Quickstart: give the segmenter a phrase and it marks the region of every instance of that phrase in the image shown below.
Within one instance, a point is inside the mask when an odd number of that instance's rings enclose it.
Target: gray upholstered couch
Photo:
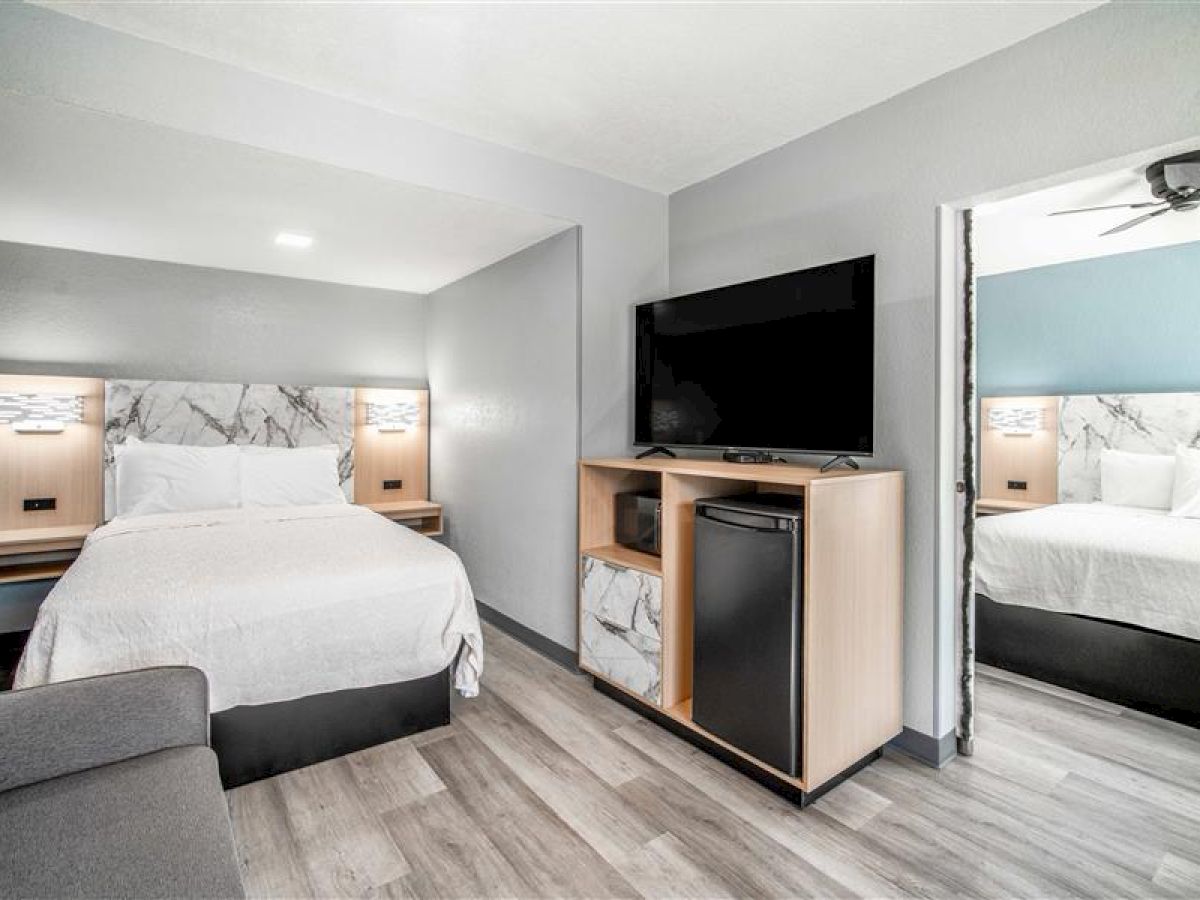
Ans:
[[[216,757],[208,746],[207,684],[203,673],[188,667],[165,667],[91,678],[0,694],[0,897],[243,897],[243,892],[231,826],[218,774]]]

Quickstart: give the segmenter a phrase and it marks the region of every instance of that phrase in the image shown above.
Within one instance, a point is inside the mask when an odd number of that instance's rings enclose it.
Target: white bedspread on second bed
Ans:
[[[265,509],[241,509],[157,515],[116,520],[91,534],[80,556],[54,588],[40,610],[16,676],[16,688],[170,663],[200,667],[209,677],[211,710],[282,701],[319,693],[415,679],[440,672],[461,652],[453,680],[463,695],[475,696],[482,666],[482,639],[471,587],[455,552],[361,507],[346,505]]]
[[[1172,517],[1161,511],[1092,503],[1055,505],[1032,511],[983,517],[976,522],[976,590],[994,601],[1123,622],[1200,640],[1200,520]]]

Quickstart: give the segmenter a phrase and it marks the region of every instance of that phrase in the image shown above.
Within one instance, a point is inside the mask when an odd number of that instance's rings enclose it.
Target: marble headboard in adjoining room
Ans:
[[[281,447],[294,447],[336,444],[339,449],[339,476],[347,499],[353,501],[354,441],[354,388],[259,384],[232,384],[189,382],[112,380],[105,383],[104,477],[105,487],[105,518],[111,518],[114,509],[113,448],[131,436],[147,442],[184,445],[214,446],[232,443]]]
[[[1103,449],[1115,449],[1141,453],[1173,454],[1178,446],[1200,447],[1200,393],[1146,393],[1140,394],[1069,395],[1061,397],[1058,422],[1058,498],[1060,502],[1092,502],[1100,499],[1100,454]]]

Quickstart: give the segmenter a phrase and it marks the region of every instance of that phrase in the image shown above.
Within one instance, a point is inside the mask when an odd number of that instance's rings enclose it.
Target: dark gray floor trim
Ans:
[[[577,671],[578,656],[575,650],[563,646],[498,611],[477,599],[476,604],[480,618],[498,628],[517,640],[549,659],[572,672]]]
[[[927,765],[937,768],[943,768],[956,754],[956,735],[954,729],[938,739],[926,734],[905,727],[900,735],[890,741],[889,745]]]

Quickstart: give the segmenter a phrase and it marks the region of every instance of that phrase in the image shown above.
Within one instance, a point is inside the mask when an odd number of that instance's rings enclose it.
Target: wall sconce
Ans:
[[[420,413],[418,404],[410,402],[380,403],[367,402],[366,424],[375,426],[378,432],[403,432],[418,422]]]
[[[1021,435],[1028,436],[1045,429],[1045,411],[1043,407],[1029,406],[994,406],[989,409],[988,416],[989,429],[1000,431],[1003,435]]]
[[[83,398],[77,395],[4,393],[0,391],[0,422],[10,423],[13,430],[19,433],[61,433],[67,424],[82,422]]]

